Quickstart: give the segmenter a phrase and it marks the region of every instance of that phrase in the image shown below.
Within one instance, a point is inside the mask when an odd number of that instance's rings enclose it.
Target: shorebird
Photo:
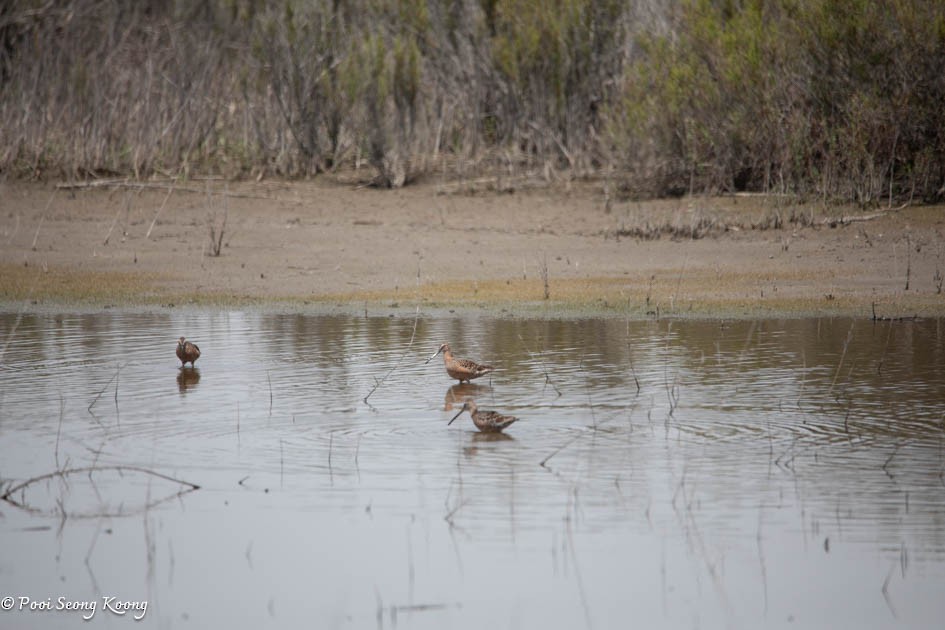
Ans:
[[[456,379],[461,383],[465,381],[468,382],[491,372],[495,369],[492,366],[482,365],[467,359],[459,359],[454,357],[448,343],[443,343],[439,348],[425,363],[428,363],[439,354],[443,352],[444,364],[447,372],[450,377]]]
[[[185,340],[185,337],[180,337],[176,350],[176,355],[182,363],[181,367],[182,367],[189,362],[193,368],[194,362],[200,357],[201,353],[199,347],[193,343]]]
[[[476,427],[483,433],[497,433],[502,431],[507,427],[519,419],[516,417],[503,415],[494,411],[484,410],[479,410],[475,402],[471,400],[467,400],[461,409],[449,422],[448,426],[465,411],[468,410]]]

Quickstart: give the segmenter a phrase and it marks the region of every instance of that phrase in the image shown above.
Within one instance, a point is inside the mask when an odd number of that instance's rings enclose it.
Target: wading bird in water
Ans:
[[[494,411],[486,410],[479,410],[475,402],[471,400],[467,400],[461,409],[449,422],[448,426],[465,411],[469,411],[475,425],[482,433],[499,433],[519,419],[517,417],[509,416],[500,414]]]
[[[495,369],[492,366],[482,365],[467,359],[459,359],[454,357],[448,343],[443,343],[439,348],[425,363],[428,363],[439,354],[443,352],[444,364],[449,377],[459,380],[460,383],[464,382],[468,382],[491,372]]]
[[[176,354],[178,358],[182,363],[181,367],[184,367],[185,364],[189,362],[193,368],[194,366],[194,362],[200,357],[201,353],[199,347],[195,344],[189,341],[186,341],[185,337],[180,337],[178,343],[176,350]]]

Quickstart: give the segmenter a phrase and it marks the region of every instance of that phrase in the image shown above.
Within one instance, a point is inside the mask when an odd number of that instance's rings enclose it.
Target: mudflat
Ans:
[[[893,318],[945,316],[945,206],[852,208],[815,203],[800,204],[778,196],[689,197],[651,201],[611,199],[600,183],[573,183],[515,190],[501,182],[421,183],[396,190],[379,190],[325,177],[310,182],[226,182],[219,180],[120,182],[72,188],[53,183],[0,183],[0,302],[13,309],[35,304],[53,307],[162,307],[196,305],[332,308],[458,309],[537,314],[610,313],[633,317],[732,317],[838,315]]]

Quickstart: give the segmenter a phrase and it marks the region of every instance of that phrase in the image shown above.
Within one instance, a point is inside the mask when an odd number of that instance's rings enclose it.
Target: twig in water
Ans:
[[[885,461],[882,467],[883,472],[892,480],[894,477],[888,470],[889,465],[898,452],[902,445],[903,444],[899,443],[894,448],[892,452],[889,456]]]
[[[93,577],[94,581],[94,575],[92,572],[90,561],[91,557],[96,545],[102,526],[103,519],[99,518],[96,530],[93,536],[84,559],[84,563],[86,568]]]
[[[374,590],[376,602],[376,619],[378,628],[383,628],[383,602],[381,598],[380,594],[375,583]]]
[[[410,526],[408,525],[406,533],[407,543],[408,569],[408,601],[413,601],[415,578],[415,571]]]
[[[414,341],[420,314],[420,308],[418,305],[417,307],[410,340],[402,355],[384,376],[379,380],[375,379],[375,384],[365,397],[363,398],[363,402],[369,406],[368,399],[386,380],[400,365],[410,349]]]
[[[328,463],[329,469],[331,472],[332,462],[331,464],[332,454],[333,442],[333,438],[334,430],[329,433],[330,443],[329,441]]]
[[[759,557],[763,587],[764,601],[764,614],[767,615],[768,609],[768,596],[767,575],[765,559],[762,543],[762,528],[763,510],[759,509],[758,529],[756,535],[756,541]]]
[[[154,559],[156,554],[155,545],[152,537],[149,514],[151,499],[151,479],[149,479],[146,491],[145,508],[143,515],[143,524],[147,563],[147,576],[149,582],[153,581],[154,573]]]
[[[630,323],[628,318],[626,323],[627,329],[627,338],[628,360],[631,371],[631,374],[635,383],[637,395],[641,390],[641,386],[638,378],[636,374],[632,356],[632,349],[630,341]]]
[[[526,344],[521,334],[519,334],[518,337],[526,351],[531,357],[537,359],[545,377],[545,383],[552,386],[559,398],[563,394],[557,387],[551,379],[548,371],[542,358],[532,353]]]
[[[898,617],[896,610],[891,601],[888,590],[889,583],[897,563],[893,563],[883,583],[881,591],[885,601],[891,613],[896,620]]]
[[[842,352],[833,381],[828,389],[828,394],[832,393],[834,387],[840,372],[849,344],[852,340],[855,321],[850,323],[851,325],[844,343]]]
[[[468,499],[464,499],[452,509],[449,513],[444,516],[444,519],[452,528],[453,524],[453,517],[457,511],[463,507],[468,503]]]
[[[136,472],[190,487],[188,491],[199,490],[200,486],[191,482],[176,478],[143,467],[123,465],[119,466],[109,466],[98,468],[92,466],[59,470],[30,478],[9,488],[1,495],[0,499],[23,508],[23,504],[12,498],[16,493],[36,483],[50,479],[57,478],[64,479],[68,476],[84,473],[111,471],[119,473],[126,472]]]
[[[595,430],[597,429],[597,420],[593,402],[588,382],[589,378],[585,369],[584,368],[584,357],[583,354],[579,363],[579,367],[584,377],[584,381],[585,391],[588,403],[588,407],[590,411],[592,419],[592,425]]]
[[[666,366],[664,366],[664,383],[667,394],[669,406],[669,416],[673,418],[675,409],[678,405],[679,396],[678,387],[678,372],[674,372],[674,377],[672,383],[669,382]]]
[[[55,456],[56,466],[57,470],[60,470],[59,458],[58,454],[59,452],[59,448],[61,429],[63,420],[64,410],[64,402],[61,392],[60,395],[60,409],[56,440],[55,451]]]
[[[273,396],[271,379],[271,375],[269,370],[267,370],[267,377],[269,388],[270,400],[269,415],[271,416],[272,412],[273,400]]]
[[[102,390],[98,392],[97,396],[95,398],[90,404],[86,410],[91,414],[91,410],[98,400],[109,386],[113,380],[115,380],[118,376],[118,370],[120,370],[120,364],[119,364],[115,374],[115,375],[111,377]],[[117,386],[116,388],[116,406],[117,404]]]
[[[566,515],[565,522],[568,545],[574,570],[585,619],[586,627],[590,629],[593,627],[589,606],[587,600],[585,589],[578,562],[576,551],[574,545],[573,533],[571,523],[571,515]]]
[[[577,434],[562,445],[556,449],[538,464],[543,468],[547,468],[546,463],[552,458],[567,447],[569,446],[582,436],[584,434]]]
[[[887,330],[887,336],[882,357],[881,358],[877,367],[877,375],[881,375],[884,362],[888,349],[892,330],[892,326],[890,325]],[[874,321],[875,319],[875,312],[874,314]]]

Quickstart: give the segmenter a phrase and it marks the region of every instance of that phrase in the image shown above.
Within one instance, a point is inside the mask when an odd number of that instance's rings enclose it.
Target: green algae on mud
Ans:
[[[234,308],[280,312],[384,312],[408,317],[419,310],[424,313],[483,312],[500,315],[551,318],[588,316],[633,318],[728,319],[827,317],[840,316],[898,318],[945,316],[945,300],[940,295],[904,292],[895,296],[876,297],[867,291],[846,290],[815,296],[803,287],[805,278],[796,274],[784,274],[780,279],[764,278],[769,284],[776,280],[784,285],[782,291],[753,290],[759,280],[750,273],[718,275],[696,272],[686,274],[673,270],[649,277],[563,279],[550,281],[549,299],[543,299],[543,285],[537,280],[466,280],[424,284],[408,289],[398,289],[302,295],[264,296],[234,291],[177,289],[171,276],[148,273],[83,271],[8,264],[0,265],[0,309],[21,310],[22,303],[57,310],[109,308],[124,309],[182,307],[220,309]]]

